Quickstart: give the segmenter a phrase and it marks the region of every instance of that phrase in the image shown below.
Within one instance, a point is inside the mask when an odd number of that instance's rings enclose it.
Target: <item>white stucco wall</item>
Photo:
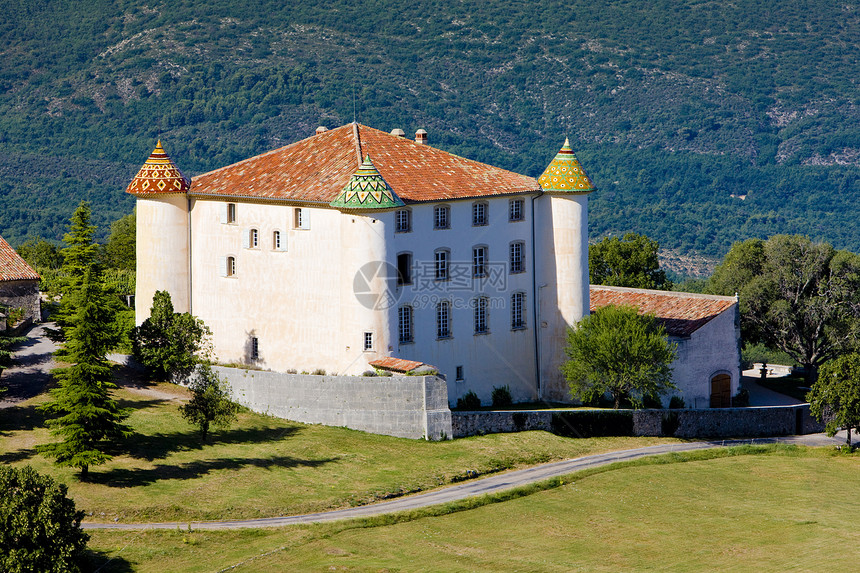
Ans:
[[[149,316],[155,290],[165,290],[170,293],[175,312],[188,312],[190,308],[189,237],[188,198],[183,194],[169,195],[139,196],[136,203],[136,249],[137,267],[135,299],[136,322],[139,326]]]
[[[708,408],[710,404],[711,379],[718,374],[729,374],[731,378],[731,393],[733,397],[737,393],[740,380],[739,324],[737,320],[738,306],[736,304],[713,319],[692,334],[689,339],[670,339],[678,344],[677,357],[673,365],[673,381],[679,389],[669,393],[664,399],[666,406],[670,396],[677,395],[683,398],[687,408]]]
[[[532,276],[535,256],[532,247],[531,200],[529,196],[519,196],[485,198],[488,208],[488,225],[472,227],[472,207],[474,199],[410,205],[412,212],[412,232],[396,233],[389,227],[387,239],[393,247],[391,262],[395,266],[397,253],[412,253],[414,271],[413,284],[400,287],[391,313],[392,355],[435,365],[447,378],[449,395],[452,404],[469,391],[474,391],[484,403],[490,404],[493,387],[508,385],[515,401],[536,399],[536,385],[534,339],[534,297]],[[402,344],[398,341],[397,307],[408,303],[414,308],[414,342]],[[479,294],[489,298],[488,318],[489,334],[475,334],[473,301]],[[451,303],[450,322],[452,337],[437,340],[436,306],[441,299]],[[525,293],[525,329],[511,329],[511,297],[514,292]],[[437,249],[450,249],[450,281],[435,281],[434,255]],[[472,249],[477,246],[486,246],[487,252],[488,277],[483,278],[472,277]],[[510,244],[517,241],[524,242],[525,272],[510,274]],[[437,204],[450,206],[450,229],[434,229],[434,208]],[[522,221],[509,222],[510,199],[523,199],[524,217]],[[463,367],[463,380],[456,380],[457,365]]]

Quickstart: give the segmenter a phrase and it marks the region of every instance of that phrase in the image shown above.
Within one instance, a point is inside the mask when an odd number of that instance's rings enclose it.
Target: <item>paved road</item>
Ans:
[[[13,365],[2,372],[0,382],[8,387],[8,391],[2,395],[0,402],[0,408],[15,406],[19,402],[30,398],[43,392],[50,379],[49,372],[56,366],[52,356],[58,346],[46,337],[44,331],[45,327],[56,327],[52,322],[33,326],[26,335],[28,339],[14,348]]]
[[[788,443],[818,446],[844,443],[844,438],[828,438],[822,434],[748,440],[731,440],[708,442],[674,443],[594,455],[551,463],[496,475],[424,493],[364,506],[311,514],[257,519],[203,522],[129,523],[82,523],[82,527],[89,529],[117,529],[128,530],[151,529],[185,529],[190,526],[195,529],[231,529],[277,527],[296,524],[328,522],[337,520],[372,516],[401,511],[417,509],[486,494],[490,494],[587,469],[621,461],[632,460],[646,456],[743,444]]]

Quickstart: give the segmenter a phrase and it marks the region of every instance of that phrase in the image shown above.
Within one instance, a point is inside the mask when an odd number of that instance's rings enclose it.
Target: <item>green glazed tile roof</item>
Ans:
[[[368,155],[338,196],[329,204],[333,207],[344,209],[388,209],[404,206],[403,202],[393,191],[383,178],[372,162]]]
[[[597,189],[585,172],[572,150],[566,138],[564,145],[550,164],[537,181],[545,193],[554,193],[587,194]]]

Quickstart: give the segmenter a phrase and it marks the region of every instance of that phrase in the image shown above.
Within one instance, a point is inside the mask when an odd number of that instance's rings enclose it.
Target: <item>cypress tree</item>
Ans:
[[[40,407],[54,418],[47,421],[53,435],[62,437],[64,441],[37,446],[38,451],[50,457],[54,457],[59,465],[81,468],[81,479],[87,479],[89,465],[101,465],[112,457],[106,452],[115,440],[130,435],[130,429],[123,422],[130,412],[120,408],[110,395],[110,390],[116,387],[111,381],[111,368],[106,358],[107,352],[117,343],[114,328],[114,307],[102,287],[97,266],[93,264],[84,274],[80,289],[72,297],[70,308],[76,309],[68,327],[63,359],[73,364],[69,367],[55,370],[54,374],[60,385],[50,392],[54,400]]]

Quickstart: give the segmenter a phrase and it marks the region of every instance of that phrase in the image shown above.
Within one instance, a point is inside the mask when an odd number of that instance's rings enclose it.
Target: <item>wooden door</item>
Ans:
[[[731,377],[727,374],[718,374],[711,379],[711,385],[710,408],[722,408],[731,406]]]

